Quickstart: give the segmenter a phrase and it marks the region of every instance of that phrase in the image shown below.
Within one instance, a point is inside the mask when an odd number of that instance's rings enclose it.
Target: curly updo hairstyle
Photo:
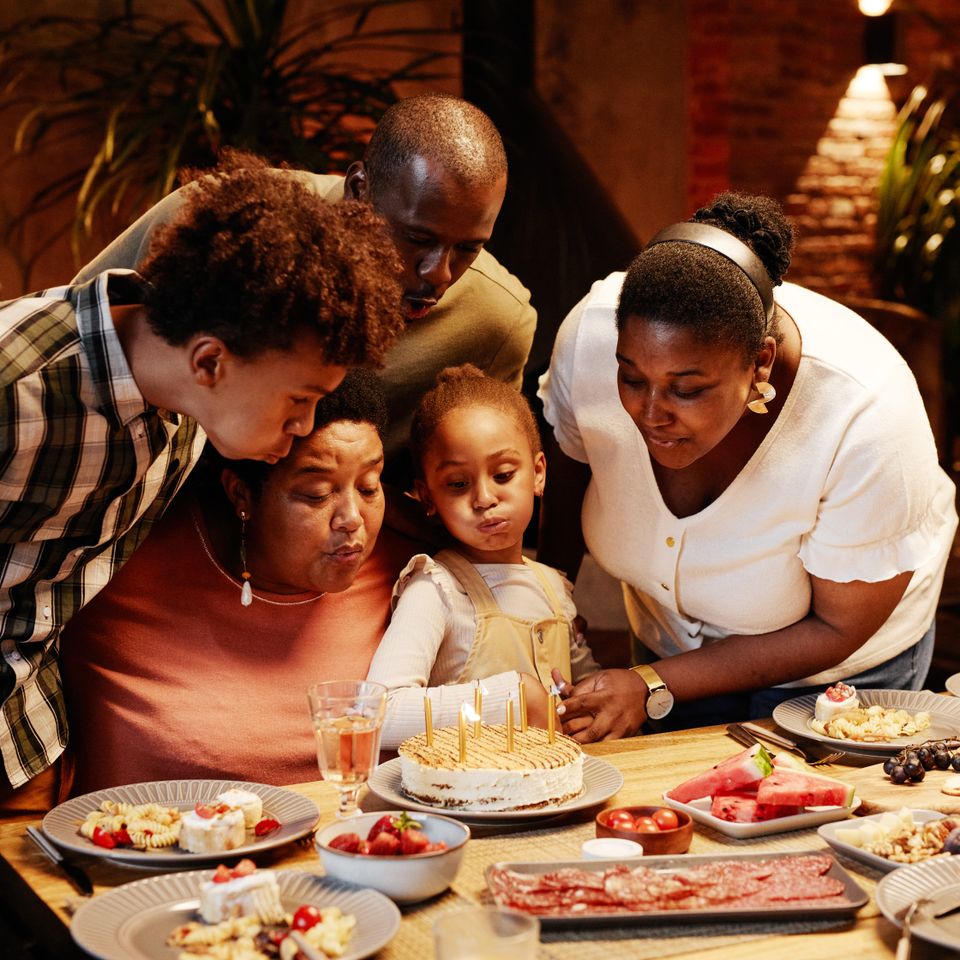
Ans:
[[[753,361],[768,334],[782,341],[776,314],[769,326],[757,291],[747,275],[726,257],[708,247],[693,243],[668,241],[654,245],[638,255],[630,265],[623,284],[616,316],[619,330],[630,317],[689,328],[700,342],[736,348],[741,352],[746,365]],[[770,198],[728,192],[717,195],[711,204],[698,210],[690,221],[712,225],[737,237],[759,257],[773,284],[780,285],[790,263],[794,231],[778,203]]]
[[[236,151],[224,151],[220,164],[213,172],[204,172],[183,192],[184,203],[175,219],[159,228],[140,273],[147,282],[143,301],[151,329],[170,344],[181,345],[198,332],[216,336],[236,355],[249,359],[271,348],[288,352],[305,329],[314,333],[325,346],[328,363],[345,366],[381,366],[388,350],[403,328],[401,266],[383,221],[366,205],[354,202],[327,203],[293,173],[273,170],[260,157]]]
[[[422,463],[431,440],[444,417],[454,409],[470,407],[489,407],[499,411],[514,421],[528,440],[533,454],[541,452],[542,442],[536,422],[528,402],[519,391],[507,384],[486,375],[470,363],[446,368],[437,375],[436,386],[423,396],[412,418],[410,441],[411,450],[418,474],[423,477]]]

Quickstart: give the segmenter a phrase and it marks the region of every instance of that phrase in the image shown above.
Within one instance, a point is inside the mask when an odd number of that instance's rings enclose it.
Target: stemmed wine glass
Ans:
[[[385,712],[387,688],[379,683],[363,680],[340,680],[320,683],[308,687],[308,695],[316,738],[319,766],[323,779],[334,783],[340,795],[337,816],[344,819],[357,813],[357,798],[360,788],[378,762],[381,730]]]

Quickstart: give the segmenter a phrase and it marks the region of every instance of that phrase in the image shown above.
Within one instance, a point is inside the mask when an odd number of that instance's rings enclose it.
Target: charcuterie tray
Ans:
[[[537,915],[544,926],[644,923],[738,922],[756,920],[812,918],[829,919],[851,916],[869,901],[868,895],[830,854],[821,849],[797,852],[643,857],[629,862],[628,867],[643,867],[665,874],[679,873],[700,866],[731,863],[737,866],[766,860],[789,861],[802,857],[816,857],[830,862],[829,868],[821,875],[840,882],[844,889],[836,896],[811,900],[772,899],[762,904],[725,905],[717,902],[700,905],[705,898],[700,897],[695,901],[698,905],[685,908],[638,910],[628,909],[594,908],[584,899],[568,912],[557,914],[528,911]],[[573,861],[501,862],[488,865],[485,875],[494,903],[510,909],[523,909],[508,898],[496,895],[494,871],[508,870],[521,875],[532,875],[572,870],[601,874],[608,870],[625,866],[621,860]],[[795,873],[797,893],[802,889],[807,874]]]

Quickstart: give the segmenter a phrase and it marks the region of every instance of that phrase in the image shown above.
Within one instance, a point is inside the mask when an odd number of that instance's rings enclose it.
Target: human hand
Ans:
[[[564,733],[583,743],[620,738],[635,735],[646,718],[645,706],[648,690],[642,679],[629,669],[598,670],[574,686],[567,685],[561,693],[563,700],[560,710]]]
[[[548,709],[548,694],[537,676],[529,673],[521,673],[520,678],[524,685],[527,708],[528,724],[546,729],[548,723],[547,719]]]

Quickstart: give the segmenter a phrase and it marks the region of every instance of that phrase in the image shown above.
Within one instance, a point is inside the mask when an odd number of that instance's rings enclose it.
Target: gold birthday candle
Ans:
[[[519,698],[520,720],[520,732],[524,735],[527,731],[528,725],[526,697],[525,690],[525,683],[522,679],[519,684]]]
[[[556,738],[555,725],[556,727],[556,696],[555,689],[552,685],[548,699],[548,739],[550,743],[554,743]]]
[[[512,698],[508,698],[506,702],[506,744],[507,752],[513,752],[514,748],[514,715]]]
[[[433,732],[432,709],[432,704],[428,695],[424,695],[424,702],[425,731],[426,739],[426,747],[433,747]]]
[[[466,720],[466,713],[467,705],[463,703],[459,715],[459,759],[460,763],[465,763],[467,755]]]
[[[475,738],[479,739],[481,735],[482,705],[482,691],[479,679],[475,688],[474,697],[474,709],[475,717],[474,721],[473,734]]]

